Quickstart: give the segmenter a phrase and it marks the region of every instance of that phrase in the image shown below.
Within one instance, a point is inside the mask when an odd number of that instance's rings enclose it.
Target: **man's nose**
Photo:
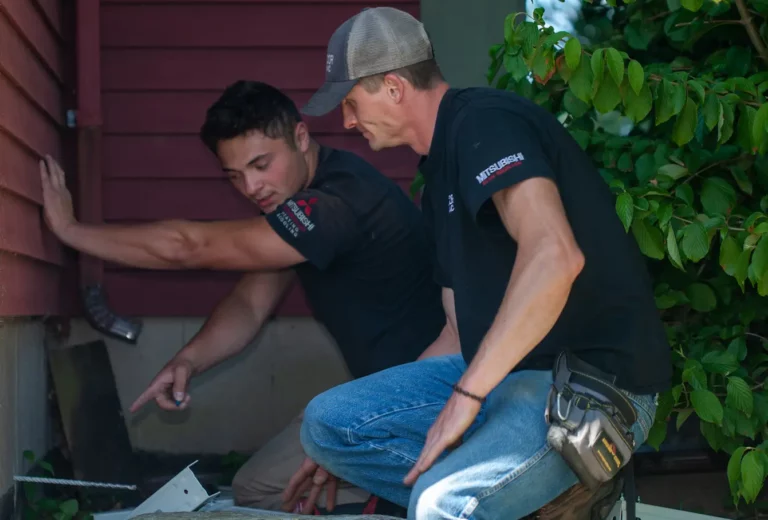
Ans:
[[[246,175],[244,181],[244,185],[246,193],[251,197],[256,196],[262,187],[262,183],[258,180],[252,175]]]
[[[355,128],[357,124],[357,121],[354,114],[354,111],[345,104],[342,104],[343,124],[344,128],[350,130]]]

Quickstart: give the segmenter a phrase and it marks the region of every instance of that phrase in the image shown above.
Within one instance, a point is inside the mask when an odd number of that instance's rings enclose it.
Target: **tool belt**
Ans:
[[[585,486],[593,490],[615,477],[630,460],[634,452],[635,442],[631,428],[637,419],[637,413],[631,402],[614,384],[615,378],[575,357],[572,353],[563,353],[558,356],[553,369],[553,384],[548,397],[545,418],[549,426],[547,438],[550,445],[559,453]]]

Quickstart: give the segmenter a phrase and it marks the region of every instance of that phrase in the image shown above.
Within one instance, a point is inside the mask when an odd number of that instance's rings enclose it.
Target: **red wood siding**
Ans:
[[[63,85],[65,67],[61,0],[0,0],[0,316],[20,316],[54,314],[60,311],[60,277],[64,263],[62,248],[45,227],[40,216],[40,190],[38,158],[47,152],[61,160],[64,122]]]
[[[383,3],[358,0],[231,0],[223,3],[207,0],[101,0],[101,49],[103,125],[103,216],[107,222],[137,222],[167,218],[220,219],[253,216],[253,209],[223,178],[215,159],[196,137],[206,110],[227,85],[239,79],[262,80],[280,88],[301,105],[323,81],[326,47],[329,37],[339,24],[366,6],[393,5],[419,16],[419,0],[391,0]],[[106,265],[104,279],[108,297],[115,312],[146,316],[207,315],[235,283],[238,273],[184,272],[151,272]],[[406,148],[373,153],[358,133],[343,130],[339,110],[327,117],[308,119],[311,131],[320,142],[359,153],[406,189],[414,174],[418,157]],[[308,315],[301,290],[294,289],[277,312],[283,315]]]

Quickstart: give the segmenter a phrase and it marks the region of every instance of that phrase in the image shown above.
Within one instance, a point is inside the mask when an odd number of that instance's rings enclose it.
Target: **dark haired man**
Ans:
[[[455,295],[455,313],[449,319],[460,338],[462,355],[444,356],[396,367],[332,389],[315,398],[307,407],[301,434],[306,453],[335,475],[409,508],[409,519],[513,519],[528,516],[579,482],[573,468],[585,468],[569,451],[560,451],[563,429],[549,430],[544,413],[555,381],[559,418],[574,427],[581,406],[566,407],[574,394],[560,391],[568,372],[554,371],[556,358],[567,351],[571,369],[580,359],[578,383],[599,391],[601,405],[617,422],[627,459],[646,440],[655,412],[654,395],[670,387],[671,357],[642,255],[615,215],[613,197],[589,159],[555,117],[522,96],[489,88],[451,89],[441,76],[423,25],[405,12],[385,7],[365,10],[343,23],[329,40],[326,82],[302,112],[318,116],[342,104],[345,127],[361,130],[373,149],[407,145],[423,157],[420,167],[426,182],[422,205],[437,245],[437,280]],[[600,444],[594,430],[580,437],[585,455],[603,456],[606,475],[622,466],[614,444]],[[598,494],[583,493],[568,503],[570,518],[589,518],[589,504]],[[598,491],[612,487],[616,480],[609,480]],[[598,473],[600,461],[589,468]]]
[[[248,271],[231,294],[220,303],[198,334],[164,367],[130,409],[134,412],[153,398],[160,407],[171,411],[189,406],[188,379],[240,352],[259,330],[296,274],[316,317],[334,337],[353,377],[360,377],[423,357],[458,350],[457,341],[446,329],[439,288],[431,280],[430,251],[419,211],[399,187],[354,154],[321,146],[312,139],[293,102],[279,90],[263,83],[239,81],[228,88],[209,109],[201,133],[202,140],[213,152],[236,188],[267,215],[245,220],[212,222],[164,221],[141,225],[84,225],[75,220],[63,173],[50,157],[41,167],[46,222],[63,242],[80,251],[116,263],[152,269],[210,268]],[[289,479],[304,459],[299,440],[300,416],[248,462],[233,481],[237,503],[266,509],[293,509],[312,484],[312,478],[329,478],[309,460],[293,480]],[[368,493],[348,486],[339,490],[338,504],[367,501]],[[325,505],[333,509],[335,493],[330,492]],[[317,488],[305,506],[310,507],[317,497]],[[290,493],[281,498],[290,481]]]

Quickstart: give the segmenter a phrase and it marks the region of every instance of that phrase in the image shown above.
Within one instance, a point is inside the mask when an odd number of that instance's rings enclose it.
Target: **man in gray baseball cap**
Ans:
[[[409,518],[423,520],[455,518],[508,519],[525,517],[548,505],[564,503],[572,519],[604,516],[621,481],[614,477],[648,437],[656,409],[655,396],[671,386],[671,353],[655,304],[651,282],[639,249],[616,216],[614,198],[590,159],[554,116],[532,102],[513,93],[489,88],[452,89],[443,79],[423,24],[403,11],[385,7],[364,10],[341,25],[329,41],[325,84],[302,110],[307,115],[321,115],[341,105],[346,128],[359,130],[375,150],[406,144],[422,157],[418,167],[427,183],[420,203],[436,244],[434,277],[442,287],[448,326],[458,333],[462,352],[398,366],[331,389],[315,398],[306,409],[301,435],[306,454],[328,472],[408,509]],[[561,390],[562,381],[570,381],[568,367],[577,367],[584,380],[600,386],[601,404],[618,422],[610,442],[589,444],[587,451],[564,451],[565,441],[551,442],[553,427],[573,424],[581,394]],[[606,482],[590,492],[584,485],[584,467],[598,475],[601,460],[605,461]],[[551,424],[552,414],[545,419],[553,387],[566,415]],[[573,453],[593,453],[595,464],[579,464]]]

